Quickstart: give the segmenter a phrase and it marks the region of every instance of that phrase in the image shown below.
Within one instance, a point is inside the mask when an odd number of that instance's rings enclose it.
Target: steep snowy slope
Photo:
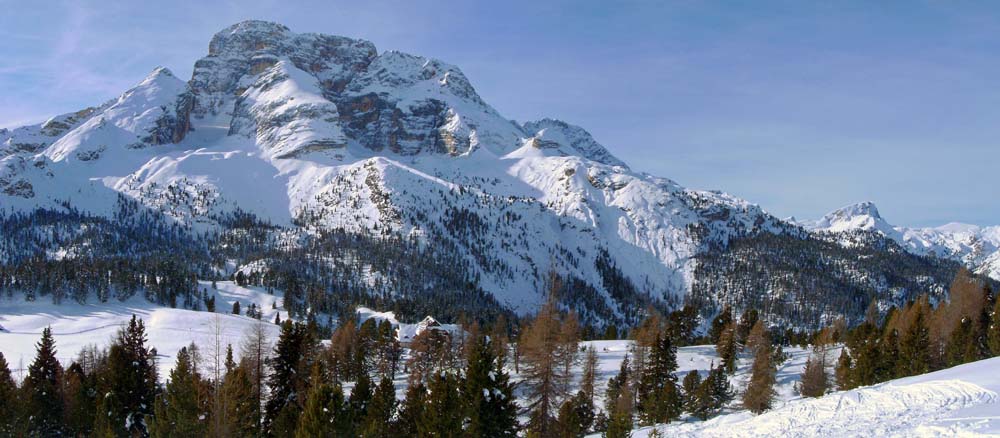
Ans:
[[[904,248],[917,254],[954,259],[970,267],[976,272],[1000,280],[1000,226],[983,227],[958,223],[951,223],[943,226],[930,228],[911,228],[891,225],[881,216],[873,203],[866,202],[844,207],[828,214],[819,220],[802,222],[803,226],[813,231],[825,233],[844,234],[856,230],[875,231],[897,242]],[[842,241],[847,243],[851,240],[845,236]]]

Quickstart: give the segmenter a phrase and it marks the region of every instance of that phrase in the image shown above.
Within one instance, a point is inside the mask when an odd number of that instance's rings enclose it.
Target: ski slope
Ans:
[[[721,416],[704,422],[678,423],[656,426],[663,436],[692,437],[806,437],[827,436],[831,437],[1000,436],[1000,373],[1000,358],[992,358],[928,374],[895,380],[868,387],[834,393],[817,399],[798,399],[758,416],[745,412]],[[653,428],[644,428],[633,432],[633,438],[647,437]]]

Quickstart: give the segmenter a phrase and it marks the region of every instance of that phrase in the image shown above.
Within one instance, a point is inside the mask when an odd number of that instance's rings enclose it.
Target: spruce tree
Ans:
[[[361,430],[364,421],[367,417],[372,398],[372,383],[367,372],[363,372],[357,379],[351,393],[348,403],[353,423],[353,427],[357,430]]]
[[[593,404],[586,392],[581,390],[573,397],[563,403],[560,408],[558,416],[557,436],[566,438],[575,437],[582,437],[589,431],[593,424],[595,417]]]
[[[226,411],[224,417],[227,422],[226,428],[235,436],[247,437],[256,435],[260,426],[256,423],[260,414],[260,406],[257,402],[253,384],[251,379],[252,371],[247,369],[247,363],[245,362],[236,366],[226,374],[222,389],[229,403],[225,407]]]
[[[987,340],[990,352],[994,356],[1000,356],[1000,297],[994,297],[994,305],[990,313],[990,322],[987,333]]]
[[[31,435],[38,436],[57,436],[63,433],[63,401],[61,388],[63,375],[62,367],[56,358],[56,350],[50,327],[46,327],[42,333],[42,338],[36,346],[36,357],[29,367],[25,385],[28,397],[27,401],[31,414],[29,418],[29,430]]]
[[[17,397],[17,387],[10,370],[9,366],[2,353],[0,353],[0,436],[15,436],[18,406],[20,402]]]
[[[882,360],[877,366],[876,376],[879,381],[884,381],[903,376],[903,372],[907,366],[900,359],[900,338],[897,329],[890,329],[884,336],[880,345],[880,356]]]
[[[294,435],[297,438],[327,437],[342,436],[352,436],[353,428],[345,404],[343,392],[339,386],[334,387],[324,382],[318,382],[311,387]]]
[[[383,376],[379,384],[375,390],[366,414],[362,431],[362,435],[366,438],[389,438],[395,436],[395,431],[392,429],[390,421],[395,413],[396,407],[395,389],[392,380],[387,376]]]
[[[627,384],[631,378],[630,375],[630,360],[627,352],[620,366],[619,374],[609,379],[606,387],[605,400],[605,411],[609,413],[614,410],[620,395],[624,392],[628,392],[628,396],[631,400],[632,395],[630,387]]]
[[[697,370],[690,370],[685,376],[682,382],[683,394],[683,404],[684,410],[693,413],[698,405],[698,395],[697,393],[701,384],[701,377]]]
[[[479,335],[470,341],[462,392],[463,403],[466,408],[466,436],[515,437],[517,432],[517,406],[514,401],[512,386],[500,358],[496,356],[496,350],[489,345],[486,335]]]
[[[426,388],[421,381],[416,381],[410,383],[400,408],[398,417],[395,423],[395,429],[401,438],[415,438],[419,436],[418,429],[418,420],[424,416],[427,392]]]
[[[610,408],[607,429],[604,435],[607,438],[625,438],[629,437],[633,428],[633,401],[631,385],[626,374],[621,381],[615,399],[609,400]]]
[[[270,395],[265,405],[264,414],[264,430],[266,434],[274,436],[290,436],[295,432],[299,413],[303,407],[305,394],[300,395],[299,391],[307,387],[307,372],[302,366],[302,359],[305,354],[306,333],[303,325],[287,320],[283,323],[278,340],[274,348],[274,356],[268,360],[271,366],[271,373],[267,378],[267,384],[270,390]]]
[[[94,417],[97,413],[97,380],[93,373],[88,374],[78,362],[73,362],[66,370],[64,381],[64,389],[66,410],[65,417],[67,435],[78,436],[89,436],[94,424]]]
[[[672,343],[671,337],[662,334],[657,336],[652,349],[648,363],[639,379],[639,404],[638,408],[642,421],[646,424],[667,423],[680,416],[682,405],[681,395],[678,387],[675,372],[677,367],[676,348]]]
[[[157,401],[150,426],[150,435],[157,438],[161,437],[165,438],[175,436],[205,436],[208,430],[208,420],[207,385],[201,378],[197,371],[187,348],[183,346],[177,353],[176,363],[170,374],[170,378],[162,393],[157,396]]]
[[[463,418],[462,400],[459,394],[457,378],[453,374],[443,373],[436,373],[429,380],[427,397],[423,416],[417,419],[418,437],[461,437]]]
[[[147,338],[143,321],[133,315],[127,326],[121,330],[109,349],[107,373],[102,377],[104,387],[109,389],[103,394],[108,409],[99,412],[99,416],[105,412],[110,413],[106,427],[116,435],[135,435],[144,436],[148,434],[146,429],[147,417],[152,414],[155,400],[157,377],[155,358],[155,350],[146,346]]]

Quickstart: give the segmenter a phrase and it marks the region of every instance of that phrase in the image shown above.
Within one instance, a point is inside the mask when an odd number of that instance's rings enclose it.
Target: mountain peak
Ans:
[[[602,145],[595,140],[590,133],[583,128],[557,119],[543,118],[544,119],[523,123],[523,129],[531,136],[530,140],[534,146],[543,149],[557,149],[564,154],[580,156],[600,163],[628,168],[626,164],[613,155]]]
[[[880,231],[888,235],[893,232],[893,228],[880,214],[875,204],[871,200],[846,206],[829,213],[819,220],[806,227],[820,231],[840,232],[858,229],[873,231]]]
[[[827,215],[832,215],[844,217],[851,217],[868,216],[877,219],[882,219],[882,218],[875,204],[869,201],[852,204],[841,208]]]
[[[262,48],[260,41],[290,34],[290,29],[283,25],[276,23],[258,20],[247,20],[232,25],[215,34],[211,40],[209,47],[209,54],[218,54],[234,46],[243,46],[238,48],[253,50]]]

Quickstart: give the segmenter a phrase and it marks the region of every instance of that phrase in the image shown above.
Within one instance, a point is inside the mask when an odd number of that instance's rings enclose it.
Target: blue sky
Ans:
[[[435,57],[460,66],[484,98],[506,116],[520,121],[550,116],[583,126],[633,168],[670,178],[692,188],[721,189],[760,204],[776,215],[814,218],[843,205],[871,199],[891,223],[919,226],[959,221],[984,225],[1000,223],[1000,5],[989,2],[935,1],[620,1],[483,1],[303,1],[159,2],[69,1],[31,2],[0,0],[0,127],[10,127],[93,105],[116,96],[161,64],[186,79],[214,33],[235,22],[252,18],[281,22],[297,32],[320,32],[369,39],[381,50],[394,49]]]

